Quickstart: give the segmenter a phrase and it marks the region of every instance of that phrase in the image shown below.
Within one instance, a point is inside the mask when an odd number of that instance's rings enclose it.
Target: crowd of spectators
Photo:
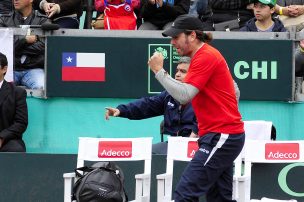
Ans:
[[[24,36],[14,36],[14,81],[17,85],[21,85],[27,88],[32,89],[44,89],[44,58],[45,46],[44,39],[40,37],[29,32]],[[0,27],[14,27],[18,28],[23,25],[41,25],[45,23],[50,23],[48,18],[44,15],[37,11],[33,9],[32,1],[26,0],[14,0],[14,8],[11,13],[5,14],[0,15]]]
[[[40,25],[44,23],[51,23],[58,24],[61,28],[80,29],[80,18],[83,14],[84,8],[91,5],[93,10],[98,12],[97,18],[90,22],[93,29],[128,30],[163,30],[169,27],[178,16],[189,13],[197,16],[204,24],[205,31],[217,31],[220,26],[225,30],[234,31],[275,32],[284,32],[288,30],[284,27],[291,21],[299,27],[299,30],[303,28],[304,4],[304,0],[90,0],[91,4],[86,0],[2,0],[0,3],[0,27],[18,27],[21,25]],[[30,33],[25,36],[15,36],[15,51],[14,78],[16,83],[32,89],[43,89],[44,80],[39,78],[44,77],[43,65],[44,67],[44,40],[41,38]],[[299,46],[296,58],[302,58],[303,51],[301,46]],[[296,69],[301,73],[302,69],[299,65]],[[297,61],[296,64],[302,64],[302,62]]]

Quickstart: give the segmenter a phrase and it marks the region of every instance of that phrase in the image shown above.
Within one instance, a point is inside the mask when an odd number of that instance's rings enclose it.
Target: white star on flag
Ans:
[[[69,56],[67,59],[66,57],[67,61],[68,62],[72,62],[72,58]]]

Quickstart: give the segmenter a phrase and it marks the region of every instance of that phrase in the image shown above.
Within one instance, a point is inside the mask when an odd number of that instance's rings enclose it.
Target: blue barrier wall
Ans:
[[[59,153],[70,154],[77,153],[78,141],[78,137],[82,136],[99,137],[139,137],[154,136],[153,143],[160,142],[159,127],[162,117],[153,118],[137,121],[131,121],[127,119],[111,117],[109,121],[104,120],[104,108],[108,106],[116,106],[121,103],[127,103],[132,99],[115,99],[93,98],[58,98],[42,99],[30,97],[27,99],[29,110],[29,125],[24,137],[27,147],[27,152],[36,153]],[[303,139],[304,128],[303,126],[304,104],[296,103],[256,101],[241,101],[239,107],[244,120],[263,120],[272,121],[277,128],[277,140],[296,140]]]

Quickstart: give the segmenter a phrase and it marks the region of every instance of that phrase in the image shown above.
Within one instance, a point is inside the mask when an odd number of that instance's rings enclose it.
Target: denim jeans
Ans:
[[[162,27],[158,27],[150,22],[145,22],[137,29],[140,30],[165,30],[169,28],[169,26],[170,28],[173,22],[169,22]]]
[[[194,1],[190,7],[189,12],[189,14],[193,15],[198,16],[199,13],[205,13],[208,6],[208,0],[194,0]]]
[[[21,85],[27,87],[25,88],[34,89],[44,89],[44,70],[39,68],[35,69],[32,69],[20,71],[14,71],[14,83],[17,85]]]
[[[78,29],[79,29],[79,20],[75,17],[63,17],[58,19],[57,19],[53,21],[53,23],[58,24],[60,27],[61,28]]]

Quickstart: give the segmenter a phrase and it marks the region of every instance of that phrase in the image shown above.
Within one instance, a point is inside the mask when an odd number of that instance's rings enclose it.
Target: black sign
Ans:
[[[300,162],[298,163],[253,163],[251,174],[251,199],[260,199],[263,197],[286,200],[291,199],[295,199],[300,202],[304,201],[304,185],[303,181],[304,177],[304,163]]]
[[[165,58],[164,67],[173,77],[179,56],[171,45],[168,38],[122,38],[100,37],[65,37],[51,36],[47,38],[47,87],[46,95],[49,97],[93,97],[116,98],[137,98],[155,94],[161,92],[163,88],[154,77],[154,73],[149,70],[147,63],[149,57],[156,51],[162,52]],[[232,74],[238,84],[241,91],[241,99],[246,100],[291,100],[292,96],[292,41],[282,40],[216,40],[211,44],[219,49],[226,59]],[[64,57],[64,53],[105,53],[105,81],[63,81],[62,76],[62,70]]]

